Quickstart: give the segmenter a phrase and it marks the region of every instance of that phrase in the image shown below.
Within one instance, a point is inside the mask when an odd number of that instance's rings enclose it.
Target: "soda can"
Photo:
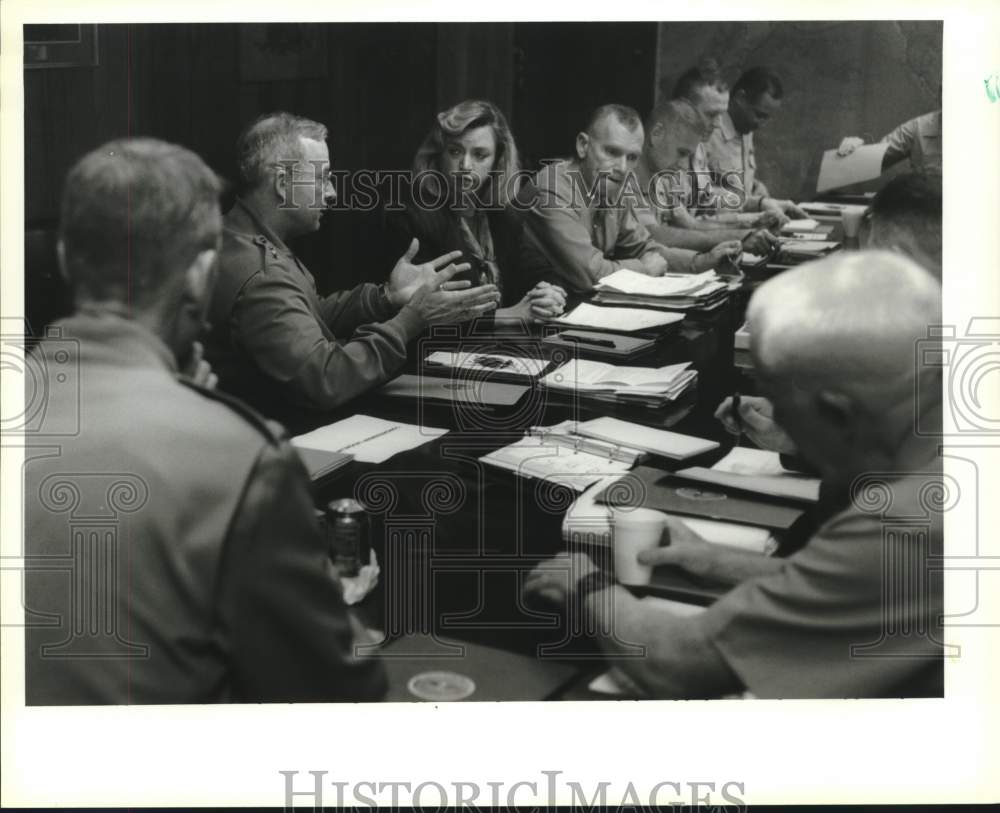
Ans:
[[[329,502],[326,509],[326,519],[329,530],[330,548],[330,556],[337,570],[343,575],[353,576],[357,574],[361,566],[368,563],[370,558],[370,538],[369,519],[363,505],[352,498],[342,498]]]

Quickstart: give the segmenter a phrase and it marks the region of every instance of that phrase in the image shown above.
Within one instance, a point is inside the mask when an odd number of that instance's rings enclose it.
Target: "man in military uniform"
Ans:
[[[171,144],[146,139],[111,142],[84,157],[67,176],[62,207],[59,258],[77,293],[77,313],[57,325],[26,362],[38,375],[27,377],[27,402],[45,415],[26,433],[26,702],[33,705],[372,700],[382,697],[386,681],[380,663],[358,655],[354,645],[367,637],[345,606],[314,517],[306,471],[280,432],[242,404],[179,378],[179,359],[193,365],[192,342],[202,327],[214,276],[221,229],[217,179],[195,154]]]
[[[260,116],[238,139],[241,194],[226,218],[219,279],[210,307],[207,352],[222,389],[237,394],[269,416],[283,419],[293,409],[330,410],[390,378],[405,362],[407,345],[430,324],[463,321],[495,309],[500,294],[492,284],[471,288],[469,282],[449,281],[453,275],[469,268],[468,264],[454,265],[461,252],[453,252],[417,267],[410,262],[419,248],[416,239],[396,265],[385,285],[365,284],[321,299],[311,273],[285,244],[290,239],[319,229],[323,211],[336,199],[330,176],[325,126],[284,112]]]
[[[662,545],[637,555],[642,564],[678,566],[700,578],[735,586],[701,614],[679,614],[649,598],[636,598],[582,553],[562,554],[538,566],[525,583],[526,594],[559,603],[574,601],[589,628],[610,631],[599,643],[647,694],[665,698],[717,696],[745,690],[763,698],[943,697],[942,574],[933,564],[942,556],[944,500],[930,497],[944,492],[938,436],[919,433],[915,420],[941,420],[941,364],[915,362],[914,349],[940,319],[940,284],[910,259],[883,252],[842,252],[776,276],[757,289],[747,311],[756,379],[774,411],[769,446],[797,453],[843,501],[801,549],[784,559],[708,543],[674,517],[666,517]],[[634,644],[646,646],[645,657],[634,657]]]
[[[781,225],[793,218],[803,218],[807,215],[790,200],[774,198],[757,175],[757,165],[753,134],[781,109],[783,86],[778,76],[766,67],[754,67],[745,71],[733,86],[729,99],[728,110],[719,117],[719,122],[706,143],[706,154],[709,168],[717,183],[726,189],[738,192],[743,200],[741,209],[746,212],[771,212]]]

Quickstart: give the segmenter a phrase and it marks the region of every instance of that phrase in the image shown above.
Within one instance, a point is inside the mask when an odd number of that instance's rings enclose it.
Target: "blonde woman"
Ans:
[[[404,211],[387,211],[389,250],[404,250],[413,238],[419,239],[419,250],[414,262],[455,250],[463,251],[462,262],[471,262],[473,285],[480,281],[494,283],[502,293],[501,307],[494,313],[494,319],[534,321],[561,314],[565,306],[564,289],[540,280],[550,269],[549,263],[524,237],[520,214],[511,206],[520,178],[517,149],[507,121],[499,109],[487,101],[466,100],[439,114],[415,156],[411,183]]]

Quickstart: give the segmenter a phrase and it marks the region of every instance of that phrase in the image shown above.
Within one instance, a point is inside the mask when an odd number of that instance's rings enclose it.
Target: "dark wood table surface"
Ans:
[[[720,441],[720,447],[682,465],[710,465],[730,450],[733,440],[711,415],[722,398],[747,382],[733,366],[732,331],[742,323],[746,292],[736,292],[727,304],[707,315],[691,315],[651,353],[627,364],[652,367],[689,360],[700,373],[697,388],[666,409],[611,405],[534,388],[512,408],[498,409],[385,397],[375,390],[337,413],[305,416],[290,428],[295,434],[356,413],[450,430],[447,434],[377,465],[353,462],[315,490],[318,506],[338,497],[356,497],[369,508],[372,544],[381,565],[380,585],[355,608],[364,622],[392,639],[421,633],[486,645],[537,658],[544,647],[548,657],[565,658],[581,668],[582,678],[560,696],[575,699],[597,697],[584,688],[589,677],[608,667],[591,638],[571,632],[574,623],[556,613],[524,605],[520,592],[526,576],[539,561],[565,549],[560,524],[576,493],[567,488],[527,478],[481,463],[479,457],[522,438],[527,427],[611,415],[630,421]],[[429,351],[445,349],[541,356],[550,352],[539,342],[545,327],[498,330],[491,325],[483,334],[451,328],[433,329],[414,343],[406,372],[417,373]],[[653,464],[667,469],[681,465],[654,457]]]

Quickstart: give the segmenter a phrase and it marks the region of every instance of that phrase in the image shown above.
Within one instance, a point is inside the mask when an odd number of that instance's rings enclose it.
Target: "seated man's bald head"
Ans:
[[[753,296],[748,311],[753,357],[763,385],[784,415],[775,415],[799,446],[843,445],[844,439],[815,437],[803,439],[802,434],[843,431],[870,436],[869,443],[892,455],[891,440],[911,434],[917,376],[938,376],[940,371],[916,368],[918,342],[928,336],[928,327],[941,322],[941,285],[928,272],[906,257],[879,251],[841,253],[791,270],[765,283]],[[923,390],[936,391],[930,383]]]
[[[909,256],[941,280],[942,276],[942,188],[940,175],[921,173],[910,173],[895,177],[877,193],[867,213],[863,244],[868,248],[889,250]]]

